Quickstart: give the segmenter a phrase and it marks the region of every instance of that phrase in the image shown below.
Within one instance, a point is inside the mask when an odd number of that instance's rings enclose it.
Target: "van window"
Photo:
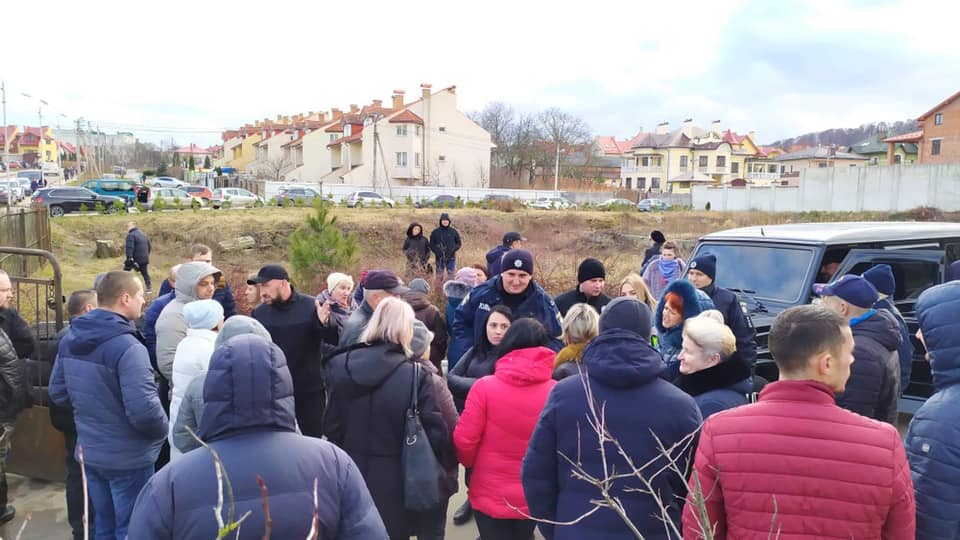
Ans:
[[[860,275],[873,266],[879,264],[889,264],[893,272],[896,285],[894,296],[894,300],[915,300],[926,289],[940,282],[940,265],[931,261],[885,260],[876,260],[867,262],[862,262],[854,266],[849,273]]]

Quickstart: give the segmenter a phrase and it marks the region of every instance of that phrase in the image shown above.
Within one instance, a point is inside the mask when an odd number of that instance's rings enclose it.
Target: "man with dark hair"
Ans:
[[[149,258],[151,250],[151,244],[149,238],[137,226],[135,222],[131,221],[127,223],[127,234],[125,244],[125,250],[126,258],[124,268],[125,271],[135,270],[140,272],[146,286],[146,294],[152,294],[151,280],[148,270]]]
[[[322,304],[313,297],[296,291],[285,268],[281,265],[269,264],[260,268],[258,274],[247,283],[259,285],[262,303],[252,311],[252,316],[268,330],[274,343],[283,351],[292,377],[298,425],[304,435],[322,437],[322,420],[325,401],[325,387],[323,381],[323,361],[327,353],[337,346],[340,326],[330,318],[330,302]]]
[[[780,380],[766,385],[755,404],[742,406],[711,416],[702,427],[683,517],[684,538],[703,538],[708,527],[713,533],[711,538],[766,539],[772,534],[788,538],[806,537],[914,539],[916,523],[914,498],[909,466],[899,434],[893,426],[866,418],[836,406],[833,395],[844,390],[853,363],[854,337],[845,319],[821,306],[807,305],[787,309],[775,319],[769,335],[769,349],[780,371]],[[695,501],[702,497],[707,516],[699,515]]]
[[[503,236],[501,244],[493,248],[485,254],[485,258],[487,262],[487,266],[485,271],[488,278],[496,276],[501,273],[501,261],[504,254],[512,249],[521,249],[523,246],[523,242],[527,240],[518,232],[514,231],[510,231]]]
[[[658,230],[653,230],[650,235],[651,242],[651,246],[646,249],[644,253],[644,257],[640,272],[641,276],[650,262],[656,256],[660,255],[662,247],[666,240],[664,233]]]
[[[72,406],[60,406],[51,402],[49,409],[49,413],[52,426],[63,434],[65,442],[67,475],[65,480],[68,523],[71,527],[74,540],[84,540],[83,508],[84,498],[81,467],[74,457],[77,438],[77,430]],[[90,312],[98,307],[96,290],[86,289],[72,292],[67,303],[67,313],[70,320]],[[53,350],[57,352],[60,343],[69,330],[69,325],[63,328],[56,336]],[[92,531],[93,529],[95,511],[91,506],[88,513],[88,522]]]
[[[867,417],[897,425],[900,388],[898,351],[902,339],[895,319],[889,313],[872,308],[878,300],[878,293],[871,283],[859,276],[846,275],[832,284],[815,284],[812,292],[822,297],[822,304],[848,321],[856,344],[853,353],[855,361],[846,390],[835,398],[838,405]]]
[[[748,322],[741,306],[738,296],[733,292],[718,286],[715,282],[717,270],[717,260],[714,254],[704,254],[692,259],[687,267],[687,279],[698,289],[706,293],[714,304],[715,308],[723,314],[725,323],[733,332],[736,339],[736,351],[731,359],[736,359],[745,363],[753,372],[756,359],[755,331]]]
[[[554,301],[561,317],[566,316],[567,311],[574,305],[578,303],[585,303],[591,306],[599,314],[602,310],[612,299],[604,293],[605,279],[605,267],[600,260],[593,258],[587,258],[582,261],[578,267],[577,278],[578,284],[577,288],[568,291],[556,297]]]
[[[96,289],[100,307],[73,319],[69,329],[60,344],[49,386],[50,400],[61,406],[73,406],[78,437],[78,448],[82,448],[90,495],[97,515],[95,538],[125,538],[133,505],[138,494],[154,472],[154,464],[168,430],[168,422],[159,400],[147,352],[140,335],[133,325],[143,307],[143,287],[138,277],[126,272],[114,271],[106,274]]]
[[[236,304],[233,292],[225,276],[222,274],[215,283],[216,287],[212,298],[220,303],[224,310],[224,320],[236,314]],[[212,265],[212,251],[210,247],[204,244],[197,243],[191,246],[189,256],[185,262],[204,262]],[[172,292],[174,288],[173,280],[168,279],[162,283],[158,294],[162,296]]]

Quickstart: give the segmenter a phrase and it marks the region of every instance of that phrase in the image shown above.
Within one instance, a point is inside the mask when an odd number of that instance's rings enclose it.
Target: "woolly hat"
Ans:
[[[594,258],[587,258],[581,262],[578,268],[578,283],[582,283],[589,280],[597,278],[605,278],[605,268],[602,262]]]
[[[463,267],[455,275],[454,280],[467,285],[472,288],[478,284],[478,277],[475,269],[470,267]]]
[[[204,300],[198,300],[187,303],[183,308],[183,316],[188,328],[193,329],[202,329],[209,330],[214,328],[223,320],[224,312],[222,305],[214,299],[206,299]]]
[[[268,330],[258,321],[249,316],[239,315],[233,315],[225,321],[223,326],[214,343],[214,347],[218,348],[232,338],[239,335],[252,334],[259,336],[271,342],[272,338]]]
[[[410,348],[411,348],[413,358],[418,359],[423,357],[430,345],[433,339],[433,334],[420,320],[414,320],[414,328],[413,337]]]
[[[862,277],[874,285],[878,292],[889,297],[894,295],[895,289],[895,279],[890,265],[886,264],[879,264],[872,267],[862,274]]]
[[[655,242],[661,244],[666,242],[665,235],[661,231],[657,230],[653,230],[650,235],[650,238]]]
[[[512,249],[504,254],[502,258],[501,269],[501,273],[512,270],[520,270],[532,275],[534,270],[534,262],[533,255],[528,251],[524,249]]]
[[[344,282],[348,283],[351,290],[353,289],[354,285],[352,277],[343,273],[335,272],[328,275],[326,282],[327,286],[327,289],[331,291]]]
[[[430,287],[427,281],[421,278],[415,278],[409,283],[408,288],[413,291],[419,292],[425,294],[429,294],[430,291]]]
[[[700,255],[693,259],[688,266],[688,270],[693,269],[697,270],[708,276],[711,280],[715,280],[716,270],[716,256],[712,254],[706,254],[704,255]]]
[[[599,330],[601,335],[615,329],[623,329],[636,333],[645,340],[650,340],[652,325],[652,311],[646,304],[633,297],[620,297],[613,300],[603,308],[599,321]]]

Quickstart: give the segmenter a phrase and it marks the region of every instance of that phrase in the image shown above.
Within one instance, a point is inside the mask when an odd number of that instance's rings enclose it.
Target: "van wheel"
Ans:
[[[114,205],[112,205],[107,208],[107,213],[110,214],[117,214],[118,212],[118,208]]]
[[[51,217],[61,217],[65,214],[63,207],[56,205],[52,205],[49,209]]]

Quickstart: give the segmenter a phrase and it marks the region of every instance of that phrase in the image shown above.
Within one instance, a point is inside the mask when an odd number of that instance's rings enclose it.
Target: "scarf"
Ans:
[[[679,268],[679,259],[665,260],[661,257],[658,262],[661,275],[667,281],[672,281],[677,275]]]

